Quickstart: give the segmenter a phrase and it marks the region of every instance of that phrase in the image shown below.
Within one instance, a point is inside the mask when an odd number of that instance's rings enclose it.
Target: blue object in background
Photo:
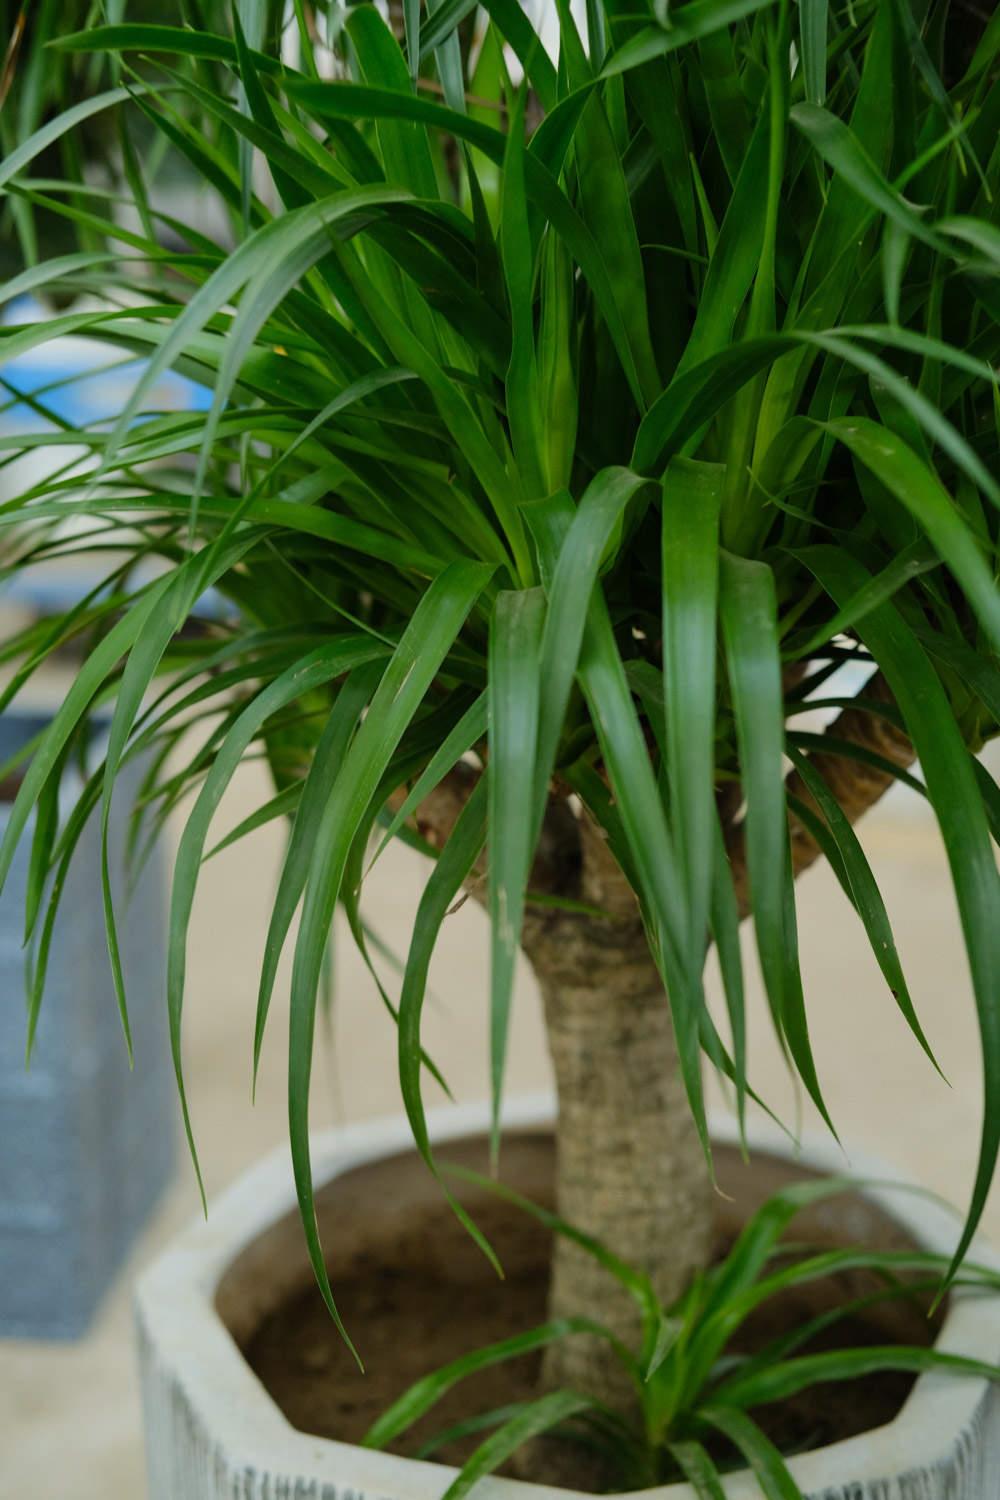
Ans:
[[[114,422],[143,369],[146,361],[137,359],[110,365],[93,366],[93,360],[71,360],[61,353],[57,341],[9,362],[0,374],[19,396],[33,396],[54,418],[81,427]],[[172,371],[165,371],[150,394],[150,412],[136,418],[137,423],[161,411],[207,411],[211,404],[211,391]],[[45,419],[25,401],[4,410],[3,421],[7,428],[28,431],[45,426]]]
[[[0,340],[0,375],[13,392],[34,396],[58,420],[76,426],[109,424],[120,414],[148,362],[140,356],[128,357],[99,341],[71,334],[43,343],[3,363],[3,344]],[[158,378],[146,402],[146,416],[159,412],[197,412],[209,409],[212,399],[211,390],[168,369]],[[28,403],[12,404],[10,393],[0,393],[0,428],[15,432],[45,427],[45,418]],[[47,313],[43,306],[30,297],[18,298],[6,309],[5,324],[43,320]]]
[[[5,382],[18,394],[36,396],[38,401],[54,418],[78,427],[109,423],[117,416],[140,375],[146,362],[137,358],[113,364],[95,366],[92,360],[68,358],[57,340],[9,362],[1,372]],[[211,404],[211,393],[206,387],[168,370],[159,378],[149,399],[150,412],[207,410]],[[24,402],[9,406],[3,415],[4,424],[12,430],[31,430],[45,425],[45,418],[32,406]]]
[[[128,357],[86,336],[61,336],[3,362],[3,343],[0,339],[0,376],[9,390],[0,389],[0,435],[55,430],[60,422],[83,428],[107,429],[122,411],[148,362],[142,357]],[[0,603],[15,604],[43,617],[68,610],[97,585],[103,575],[101,564],[82,550],[71,567],[65,555],[56,566],[42,564],[17,571],[0,584]],[[213,394],[206,386],[167,370],[156,380],[136,424],[159,412],[196,413],[209,409]],[[41,304],[29,297],[16,299],[6,310],[4,322],[39,321],[47,315]],[[192,614],[203,619],[219,619],[228,607],[213,589],[196,602]],[[18,402],[12,392],[34,396],[53,421],[27,402]],[[60,462],[66,449],[53,448]]]
[[[70,869],[54,931],[48,978],[30,1072],[25,1069],[26,1010],[22,936],[31,829],[25,833],[0,902],[0,1304],[0,1336],[67,1339],[81,1336],[174,1169],[176,1107],[164,995],[165,910],[162,868],[155,850],[129,902],[124,895],[123,857],[130,806],[143,770],[139,764],[126,767],[116,789],[111,826],[111,850],[123,961],[135,1049],[135,1070],[130,1074],[106,948],[101,895],[99,817],[90,818]],[[9,711],[0,716],[0,763],[45,727],[44,715]],[[79,773],[67,770],[64,779],[65,814],[83,785]],[[9,817],[10,802],[0,802],[0,833]]]

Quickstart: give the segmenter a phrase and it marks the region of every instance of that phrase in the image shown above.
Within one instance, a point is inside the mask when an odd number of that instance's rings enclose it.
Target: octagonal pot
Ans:
[[[308,1274],[287,1148],[261,1162],[213,1204],[209,1223],[196,1223],[144,1274],[137,1292],[137,1318],[151,1500],[439,1500],[456,1471],[446,1465],[382,1453],[296,1429],[253,1371],[243,1351],[253,1330]],[[991,1500],[1000,1495],[1000,1388],[978,1379],[925,1373],[918,1378],[897,1415],[884,1425],[793,1457],[788,1465],[807,1500]],[[440,1193],[427,1173],[400,1178],[385,1170],[413,1150],[407,1122],[392,1119],[317,1135],[312,1154],[325,1242],[363,1233],[366,1222],[394,1212],[403,1222],[418,1209],[413,1193]],[[904,1241],[946,1254],[956,1241],[956,1220],[933,1202],[895,1186],[883,1166],[854,1159],[856,1174],[883,1182],[833,1210],[849,1241],[869,1234],[869,1213],[895,1226]],[[935,1342],[940,1349],[995,1363],[1000,1357],[1000,1296],[958,1293],[951,1296]],[[487,1108],[462,1106],[432,1119],[436,1141],[465,1144],[488,1131]],[[507,1132],[542,1141],[552,1125],[550,1100],[517,1101],[506,1113]],[[481,1481],[481,1500],[542,1500],[546,1494],[582,1500],[576,1493],[503,1477]],[[793,1172],[842,1172],[843,1159],[832,1143],[812,1142],[794,1159]],[[750,1133],[752,1150],[789,1177],[787,1140],[759,1125]],[[728,1500],[758,1500],[760,1489],[748,1472],[725,1479]],[[648,1500],[697,1500],[692,1487],[679,1482],[642,1492]],[[719,1120],[712,1133],[716,1142],[733,1144],[732,1123]],[[513,1182],[530,1194],[535,1187],[529,1150],[526,1182]],[[974,1258],[1000,1265],[980,1243]],[[428,1369],[441,1362],[427,1349]]]

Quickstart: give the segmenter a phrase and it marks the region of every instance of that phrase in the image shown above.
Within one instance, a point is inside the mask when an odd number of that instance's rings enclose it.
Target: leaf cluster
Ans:
[[[673,1307],[662,1307],[647,1276],[621,1262],[605,1246],[534,1203],[463,1168],[445,1170],[500,1194],[593,1257],[634,1301],[644,1330],[640,1349],[629,1349],[598,1320],[580,1317],[555,1320],[468,1353],[416,1381],[371,1427],[364,1444],[379,1449],[396,1442],[460,1381],[487,1367],[518,1359],[558,1341],[586,1337],[607,1341],[625,1372],[633,1397],[634,1414],[570,1390],[553,1390],[533,1399],[471,1416],[426,1440],[419,1453],[426,1458],[457,1438],[488,1431],[445,1492],[444,1500],[457,1500],[529,1442],[543,1436],[580,1446],[596,1458],[611,1491],[632,1491],[687,1479],[700,1500],[724,1500],[723,1476],[733,1468],[750,1469],[765,1500],[802,1500],[802,1493],[785,1459],[760,1425],[768,1407],[817,1386],[891,1371],[1000,1379],[1000,1368],[925,1346],[873,1344],[857,1347],[816,1348],[816,1343],[849,1320],[874,1314],[891,1302],[909,1299],[919,1307],[947,1268],[948,1258],[917,1250],[815,1249],[783,1239],[800,1211],[866,1185],[841,1177],[798,1183],[777,1192],[752,1214],[725,1256],[700,1274]],[[775,1335],[752,1353],[734,1351],[733,1344],[749,1319],[783,1294],[844,1273],[861,1274],[868,1288]],[[962,1297],[995,1293],[999,1278],[991,1268],[966,1262],[956,1280]]]

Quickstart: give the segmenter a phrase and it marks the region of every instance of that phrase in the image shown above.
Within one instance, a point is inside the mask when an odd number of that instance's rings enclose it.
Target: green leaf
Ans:
[[[421,25],[420,0],[404,0],[404,21],[407,55],[411,77],[415,83],[419,76],[420,60],[420,33]]]
[[[644,1324],[656,1330],[660,1325],[660,1306],[648,1275],[624,1262],[600,1241],[498,1180],[454,1163],[442,1163],[442,1171],[450,1177],[468,1182],[513,1205],[525,1214],[534,1218],[549,1230],[572,1243],[592,1258],[629,1293],[642,1313]],[[639,1372],[624,1346],[616,1346],[618,1354],[638,1378]]]
[[[540,589],[498,593],[491,629],[489,655],[489,813],[490,843],[488,905],[491,924],[491,1046],[492,1152],[495,1160],[499,1147],[500,1113],[512,990],[523,919],[525,893],[534,846],[532,822],[525,814],[524,791],[533,784],[538,730],[541,642],[546,600]]]
[[[421,31],[421,52],[424,57],[449,39],[476,5],[479,0],[442,0]]]
[[[460,39],[454,31],[434,48],[435,60],[442,85],[445,101],[451,109],[465,113],[465,84]],[[446,4],[448,0],[428,0],[428,19],[435,17],[438,11]],[[419,69],[419,56],[415,65]]]
[[[718,526],[725,471],[721,466],[676,458],[668,466],[662,484],[663,668],[668,769],[672,814],[690,905],[692,961],[704,949],[715,855],[714,748],[716,707],[715,678],[719,557]]]
[[[198,877],[211,820],[247,749],[269,718],[290,703],[345,672],[386,653],[385,648],[364,637],[348,637],[316,649],[268,685],[240,714],[223,742],[186,823],[175,858],[167,952],[167,993],[172,1051],[186,1134],[201,1188],[201,1179],[184,1082],[181,1037],[188,931]]]
[[[544,490],[539,417],[539,395],[534,326],[534,254],[524,184],[525,151],[524,132],[525,95],[522,89],[515,100],[508,135],[501,186],[500,241],[504,276],[510,305],[511,353],[505,380],[506,403],[513,450],[527,498],[534,499]]]
[[[10,811],[0,849],[0,889],[6,880],[15,852],[29,815],[68,741],[96,695],[121,658],[139,637],[150,615],[173,580],[169,574],[140,594],[129,610],[96,647],[76,675],[63,701],[39,742]]]
[[[204,31],[166,25],[120,24],[94,27],[52,39],[49,45],[55,49],[71,52],[103,52],[126,51],[163,52],[189,55],[204,59],[222,61],[235,65],[237,58],[236,46],[231,39]],[[253,56],[255,66],[261,71],[275,74],[281,71],[281,61],[256,51]]]
[[[722,223],[699,300],[695,322],[682,358],[675,373],[675,380],[730,344],[736,321],[761,262],[767,217],[769,166],[769,132],[767,114],[762,114],[750,141]]]
[[[537,342],[538,380],[542,451],[545,474],[544,492],[551,493],[566,487],[570,481],[578,434],[579,412],[574,323],[574,283],[573,264],[564,244],[549,232],[542,241],[539,292],[541,306]]]
[[[826,89],[827,56],[828,0],[800,0],[800,29],[802,62],[807,100],[816,105],[824,104]]]
[[[43,788],[35,808],[35,823],[28,869],[25,894],[24,943],[28,942],[38,917],[59,825],[59,800],[62,764],[58,764]],[[72,747],[68,745],[61,758],[63,765]],[[131,1049],[130,1035],[126,1028],[126,1044]]]
[[[867,616],[858,630],[886,678],[918,755],[930,799],[942,830],[956,892],[975,993],[983,1052],[985,1108],[979,1160],[969,1213],[949,1272],[953,1275],[966,1252],[980,1218],[1000,1148],[1000,960],[1000,880],[993,855],[987,818],[971,764],[941,683],[908,626],[893,605],[885,604]],[[869,579],[864,568],[837,548],[817,549],[810,566],[827,591],[841,605]]]
[[[636,68],[653,59],[668,54],[768,7],[775,0],[689,0],[684,6],[670,11],[668,26],[647,26],[617,49],[606,64],[602,76],[607,77]]]
[[[668,976],[668,992],[686,1088],[706,1151],[708,1147],[700,1073],[699,1014],[704,1004],[701,986],[701,954],[696,971],[686,965],[687,903],[678,863],[641,728],[600,588],[595,586],[587,616],[578,671],[618,803],[630,857],[628,864],[637,868],[641,896],[657,926],[661,960]],[[637,477],[613,470],[603,484],[594,486],[593,519],[585,525],[571,520],[572,508],[568,496],[554,496],[530,509],[531,521],[544,576],[553,576],[560,565],[576,589],[576,610],[582,602],[581,577],[572,570],[572,551],[563,558],[572,526],[582,550],[593,545],[602,508],[622,501]],[[553,581],[551,651],[566,649],[555,625],[555,585]],[[539,767],[552,734],[542,722]],[[573,658],[572,648],[553,671],[557,682]],[[547,690],[542,697],[543,714],[550,700]],[[560,698],[554,693],[550,705],[555,711]],[[548,660],[543,645],[543,669]],[[572,647],[573,633],[565,641]]]
[[[480,1479],[493,1472],[509,1457],[526,1443],[561,1425],[575,1416],[594,1410],[599,1405],[593,1399],[567,1391],[557,1391],[541,1397],[529,1404],[494,1433],[477,1449],[445,1492],[441,1500],[460,1500]]]
[[[916,422],[934,443],[940,446],[963,472],[991,499],[992,503],[1000,507],[1000,487],[970,444],[932,402],[900,376],[885,362],[833,335],[815,334],[805,336],[807,342],[839,354],[852,365],[871,374]],[[887,331],[886,342],[897,342],[900,348],[916,347],[914,340],[897,338]],[[935,341],[929,341],[925,351],[930,358],[944,358],[943,354]],[[960,364],[960,359],[952,359],[951,363]]]
[[[779,1038],[783,1040],[809,1093],[825,1122],[833,1129],[819,1085],[809,1039],[793,933],[789,931],[786,891],[790,874],[786,807],[782,765],[784,739],[783,702],[774,578],[768,565],[723,552],[721,560],[721,614],[740,755],[742,783],[746,802],[746,854],[757,945],[767,993]]]
[[[327,1307],[343,1337],[347,1337],[331,1289],[319,1235],[312,1184],[308,1113],[316,1003],[329,931],[349,851],[383,773],[468,614],[494,571],[483,564],[463,562],[451,564],[431,585],[415,609],[384,674],[366,716],[350,746],[319,821],[292,970],[288,1082],[289,1125],[296,1190],[312,1266]]]
[[[420,1026],[430,964],[440,928],[481,853],[486,839],[488,780],[482,775],[474,786],[434,866],[418,906],[404,972],[398,1015],[398,1062],[401,1093],[417,1150],[440,1184],[453,1212],[500,1276],[502,1271],[493,1249],[458,1199],[451,1193],[439,1169],[432,1150],[421,1090],[421,1051]]]
[[[1000,845],[1000,788],[984,765],[977,759],[973,757],[973,768],[977,781],[994,842]]]
[[[894,761],[852,741],[842,739],[828,730],[820,734],[805,731],[789,730],[787,734],[788,743],[801,748],[855,761],[859,764],[871,767],[883,774],[889,782],[897,781],[921,797],[927,797],[927,788],[921,781]]]
[[[687,1481],[692,1485],[699,1500],[726,1500],[719,1471],[705,1448],[695,1441],[688,1440],[667,1444],[667,1451],[677,1464]]]
[[[717,1268],[712,1279],[703,1314],[710,1346],[705,1356],[705,1368],[697,1373],[706,1376],[729,1336],[728,1325],[721,1331],[707,1326],[708,1313],[724,1321],[738,1296],[752,1288],[789,1224],[803,1208],[856,1189],[857,1183],[848,1177],[831,1177],[816,1181],[796,1183],[772,1195],[747,1221],[721,1266]]]
[[[436,1433],[432,1437],[421,1443],[413,1455],[416,1459],[427,1459],[437,1452],[443,1447],[466,1437],[500,1425],[511,1417],[524,1410],[526,1402],[514,1402],[481,1413],[454,1424]]]
[[[836,637],[853,629],[872,609],[889,600],[915,578],[939,566],[939,560],[924,540],[919,538],[901,552],[880,572],[842,609],[837,610],[830,619],[802,640],[796,640],[789,654],[792,660],[807,660]]]
[[[846,882],[846,891],[863,922],[874,955],[891,993],[913,1034],[937,1071],[941,1072],[915,1011],[904,976],[887,911],[876,880],[853,827],[822,775],[792,746],[788,746],[788,753],[805,785],[823,816],[833,839]]]
[[[743,1454],[759,1484],[765,1500],[803,1500],[802,1495],[777,1449],[753,1422],[741,1412],[727,1407],[713,1405],[700,1409],[699,1415],[703,1420],[724,1434]]]
[[[5,305],[42,287],[72,276],[74,272],[88,270],[115,263],[119,258],[112,253],[104,252],[77,252],[70,254],[48,258],[43,263],[26,267],[24,271],[6,281],[0,289],[0,306]]]
[[[740,914],[720,821],[715,812],[713,834],[713,861],[710,918],[725,995],[732,1042],[733,1076],[736,1090],[737,1118],[741,1139],[745,1148],[745,1111],[747,1091],[746,1050],[746,1020],[742,954],[739,931]]]
[[[133,91],[125,88],[115,88],[84,100],[48,121],[0,161],[0,188],[14,178],[39,155],[55,142],[78,129],[86,120],[129,99]]]
[[[55,852],[56,868],[49,885],[45,916],[29,959],[28,970],[28,1008],[26,1032],[25,1066],[30,1068],[44,990],[55,923],[72,860],[85,826],[98,802],[101,785],[100,769],[88,780],[61,833]]]
[[[297,789],[297,808],[269,918],[258,988],[253,1049],[253,1086],[255,1090],[265,1030],[280,958],[306,883],[321,818],[354,733],[382,672],[378,659],[388,654],[376,646],[371,652],[372,667],[349,663],[354,669],[340,691],[318,740],[304,785]]]
[[[553,111],[558,99],[558,86],[556,70],[530,17],[526,14],[518,0],[481,0],[483,7],[490,16],[499,34],[515,53],[546,112]]]
[[[835,172],[871,207],[894,222],[906,233],[944,254],[952,253],[948,241],[929,227],[918,211],[889,183],[847,125],[830,112],[814,103],[804,103],[792,107],[790,120]]]
[[[203,286],[196,291],[146,365],[108,439],[103,466],[105,470],[126,440],[127,434],[156,380],[173,364],[188,344],[252,277],[263,270],[265,275],[294,251],[297,261],[307,265],[337,238],[348,238],[362,229],[372,213],[384,205],[406,201],[410,196],[405,189],[392,189],[383,185],[335,194],[292,211],[258,229],[233,252]],[[238,361],[230,354],[225,384],[230,386],[238,371]],[[217,390],[212,424],[217,423],[222,403]]]
[[[956,577],[996,648],[1000,652],[1000,593],[980,546],[955,505],[934,474],[902,439],[884,427],[859,417],[847,417],[824,424],[824,429],[842,441],[914,516]]]
[[[328,84],[288,79],[289,93],[311,112],[321,117],[349,118],[399,118],[436,126],[473,145],[498,165],[503,165],[507,142],[503,133],[429,100],[405,96],[385,90],[344,83]],[[643,401],[636,354],[607,268],[590,231],[547,167],[530,151],[525,154],[525,188],[572,253],[587,280],[604,317],[631,389],[639,402]],[[516,0],[509,1],[526,22]],[[489,0],[495,7],[499,0]]]
[[[683,1330],[683,1323],[677,1318],[661,1313],[652,1349],[644,1373],[644,1380],[648,1383],[662,1367],[677,1343]]]
[[[685,940],[690,929],[689,906],[674,845],[671,838],[641,728],[604,602],[598,590],[592,602],[580,662],[580,682],[588,702],[638,875],[643,904],[653,917],[685,1086],[699,1135],[708,1151],[700,1068],[699,1031],[704,1004],[700,965],[692,970]]]
[[[903,1346],[881,1346],[841,1350],[803,1356],[778,1363],[742,1379],[739,1375],[717,1387],[713,1397],[739,1407],[761,1405],[785,1399],[806,1388],[829,1381],[853,1380],[870,1374],[892,1371],[918,1372],[939,1371],[997,1382],[1000,1377],[1000,1366],[924,1347],[907,1345]]]
[[[507,471],[462,386],[453,380],[426,348],[408,322],[394,312],[383,298],[375,294],[367,279],[357,279],[354,287],[396,358],[403,364],[413,369],[427,386],[452,439],[487,494],[510,545],[513,561],[511,570],[515,577],[526,583],[530,581],[530,568],[520,515]],[[498,560],[505,557],[500,543],[487,529],[488,544],[482,550]],[[461,496],[461,490],[455,490],[455,500]]]
[[[787,1288],[801,1286],[829,1275],[860,1270],[873,1271],[886,1278],[886,1292],[891,1281],[910,1274],[929,1273],[938,1283],[948,1266],[948,1257],[925,1252],[901,1251],[882,1251],[851,1248],[823,1252],[795,1262],[758,1281],[730,1301],[725,1309],[730,1331],[756,1307]],[[957,1279],[959,1285],[990,1287],[997,1282],[997,1273],[984,1266],[965,1263]],[[856,1182],[854,1187],[863,1187],[862,1183]]]
[[[419,6],[414,7],[413,0],[404,0],[408,47],[411,61],[409,71],[393,32],[373,5],[353,8],[347,23],[347,30],[356,53],[364,81],[408,96],[412,94],[413,69],[419,63]],[[409,188],[417,197],[432,199],[437,196],[436,176],[426,133],[407,123],[388,118],[378,121],[379,153],[388,182]],[[414,25],[418,34],[409,40]]]
[[[976,651],[963,643],[949,638],[934,630],[922,629],[917,632],[919,641],[932,655],[959,674],[966,685],[980,701],[995,723],[1000,725],[1000,667],[984,654]]]
[[[294,813],[302,793],[302,786],[298,783],[292,783],[244,818],[206,853],[205,860],[210,859],[267,823]]]
[[[477,698],[442,742],[387,825],[382,839],[368,866],[369,872],[389,843],[417,811],[420,805],[469,750],[485,738],[488,725],[487,695],[483,693]]]
[[[534,783],[535,838],[539,833],[582,644],[590,600],[604,555],[615,532],[621,528],[624,510],[646,481],[626,468],[608,468],[597,474],[588,486],[575,511],[565,491],[525,507],[524,514],[538,545],[542,576],[549,598],[541,649],[541,693],[537,755]]]
[[[607,271],[617,305],[627,328],[629,345],[633,354],[644,407],[659,396],[661,384],[651,341],[643,262],[625,173],[600,95],[593,91],[584,106],[574,138],[574,154],[581,210]]]
[[[196,554],[168,577],[166,586],[150,611],[128,655],[120,679],[106,753],[101,810],[101,876],[106,935],[114,987],[130,1058],[132,1045],[123,972],[114,910],[109,847],[110,823],[114,785],[126,746],[146,693],[170,643],[190,613],[200,593],[241,560],[253,544],[253,536],[230,539],[227,547],[223,534],[213,548],[207,549],[210,559]]]
[[[602,1333],[598,1326],[587,1318],[564,1318],[551,1321],[530,1330],[484,1346],[462,1356],[417,1381],[380,1416],[364,1436],[363,1446],[369,1448],[385,1448],[428,1412],[458,1382],[480,1371],[539,1350],[554,1342],[583,1333],[593,1335]]]

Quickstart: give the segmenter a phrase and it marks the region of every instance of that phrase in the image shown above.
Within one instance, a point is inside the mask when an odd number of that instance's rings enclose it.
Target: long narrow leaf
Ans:
[[[316,1003],[329,931],[347,859],[356,832],[391,757],[468,614],[490,577],[493,569],[480,564],[455,563],[437,577],[417,607],[391,659],[374,698],[333,785],[317,831],[294,958],[292,976],[288,1076],[289,1123],[296,1188],[311,1261],[323,1298],[339,1330],[347,1337],[331,1289],[319,1235],[313,1191],[308,1122],[308,1113]]]
[[[1000,881],[990,841],[989,826],[970,763],[939,679],[895,606],[888,604],[871,613],[858,629],[885,674],[917,751],[930,799],[943,832],[965,936],[979,1018],[984,1070],[984,1116],[979,1161],[968,1216],[951,1265],[952,1275],[967,1251],[983,1208],[1000,1149],[1000,975]],[[868,580],[864,568],[837,548],[818,549],[812,568],[836,602],[841,604]]]
[[[491,626],[489,696],[489,822],[490,826],[489,907],[491,922],[491,1045],[492,1151],[495,1160],[499,1145],[500,1113],[513,981],[523,919],[525,893],[533,850],[531,818],[525,815],[524,791],[534,780],[540,685],[540,648],[546,601],[542,589],[499,593]]]
[[[461,1500],[480,1479],[496,1470],[509,1456],[525,1444],[575,1417],[595,1409],[598,1404],[592,1398],[565,1391],[558,1391],[538,1398],[506,1423],[480,1446],[466,1463],[457,1478],[448,1487],[441,1500]]]
[[[669,782],[674,824],[690,903],[692,956],[704,946],[715,852],[714,846],[716,817],[714,803],[715,664],[717,651],[718,529],[724,474],[720,466],[700,464],[677,458],[669,465],[662,484],[663,649]]]
[[[783,722],[782,692],[773,576],[768,565],[722,553],[721,611],[741,759],[746,804],[746,849],[756,938],[765,984],[779,1038],[787,1045],[813,1101],[832,1131],[833,1127],[820,1090],[801,1001],[801,983],[785,905],[789,863],[786,807],[782,772]]]

